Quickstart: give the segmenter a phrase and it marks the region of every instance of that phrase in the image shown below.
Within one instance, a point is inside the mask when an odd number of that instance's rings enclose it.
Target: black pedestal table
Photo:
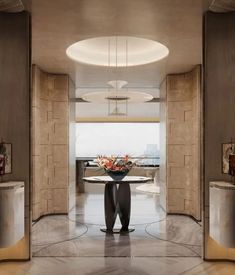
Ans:
[[[119,180],[114,179],[109,176],[98,176],[94,177],[83,177],[84,182],[105,184],[104,203],[106,228],[100,230],[107,233],[126,233],[134,231],[134,228],[129,228],[129,224],[131,211],[131,195],[130,184],[144,183],[149,181],[153,179],[147,177],[131,176],[125,176],[123,179]],[[118,214],[122,225],[121,229],[114,229],[115,222],[117,217]]]

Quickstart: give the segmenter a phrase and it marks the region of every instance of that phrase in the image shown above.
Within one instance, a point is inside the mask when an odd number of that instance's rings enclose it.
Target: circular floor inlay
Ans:
[[[173,215],[169,215],[166,219],[158,223],[153,223],[147,226],[146,231],[157,238],[161,240],[168,241],[180,244],[195,246],[201,246],[202,244],[202,229],[195,221],[190,218],[186,216]]]
[[[67,216],[57,215],[53,216],[46,216],[41,219],[33,226],[32,235],[32,242],[33,246],[40,246],[52,244],[58,242],[65,241],[76,237],[84,233],[87,229],[86,225],[79,223],[80,222],[75,223],[69,220]]]
[[[169,52],[168,48],[164,45],[156,41],[142,38],[126,36],[107,36],[105,37],[100,37],[92,38],[80,41],[73,44],[68,47],[66,51],[67,56],[71,59],[77,62],[93,65],[103,66],[118,67],[125,67],[148,64],[162,59],[168,56]]]

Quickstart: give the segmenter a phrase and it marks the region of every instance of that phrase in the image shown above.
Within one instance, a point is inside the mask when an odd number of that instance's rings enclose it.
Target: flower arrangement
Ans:
[[[97,157],[96,161],[99,167],[102,167],[110,176],[115,175],[123,175],[125,176],[130,170],[134,164],[130,159],[128,155],[127,155],[123,157],[112,156],[110,157],[102,156],[98,156],[98,159]]]

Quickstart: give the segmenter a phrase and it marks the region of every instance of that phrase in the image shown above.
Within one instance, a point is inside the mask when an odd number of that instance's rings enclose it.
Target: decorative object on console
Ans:
[[[229,174],[233,177],[233,181],[235,181],[235,154],[230,154],[229,157]]]
[[[2,176],[6,174],[10,174],[12,171],[12,162],[11,164],[12,156],[12,144],[10,143],[6,143],[2,141],[1,140],[0,147],[0,176]]]
[[[222,146],[222,173],[225,174],[230,174],[229,167],[229,163],[230,155],[235,155],[235,143],[233,143],[232,141],[229,143],[223,143]]]
[[[128,155],[127,155],[123,157],[110,156],[112,157],[100,156],[98,156],[98,157],[95,161],[98,165],[104,169],[107,174],[115,180],[120,180],[125,177],[133,166],[134,164],[130,159]]]

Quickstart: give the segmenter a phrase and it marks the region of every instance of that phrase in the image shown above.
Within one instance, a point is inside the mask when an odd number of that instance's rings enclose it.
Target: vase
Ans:
[[[115,170],[111,170],[105,169],[105,171],[112,179],[116,181],[120,181],[128,174],[130,170],[128,169],[123,170],[121,171]]]

